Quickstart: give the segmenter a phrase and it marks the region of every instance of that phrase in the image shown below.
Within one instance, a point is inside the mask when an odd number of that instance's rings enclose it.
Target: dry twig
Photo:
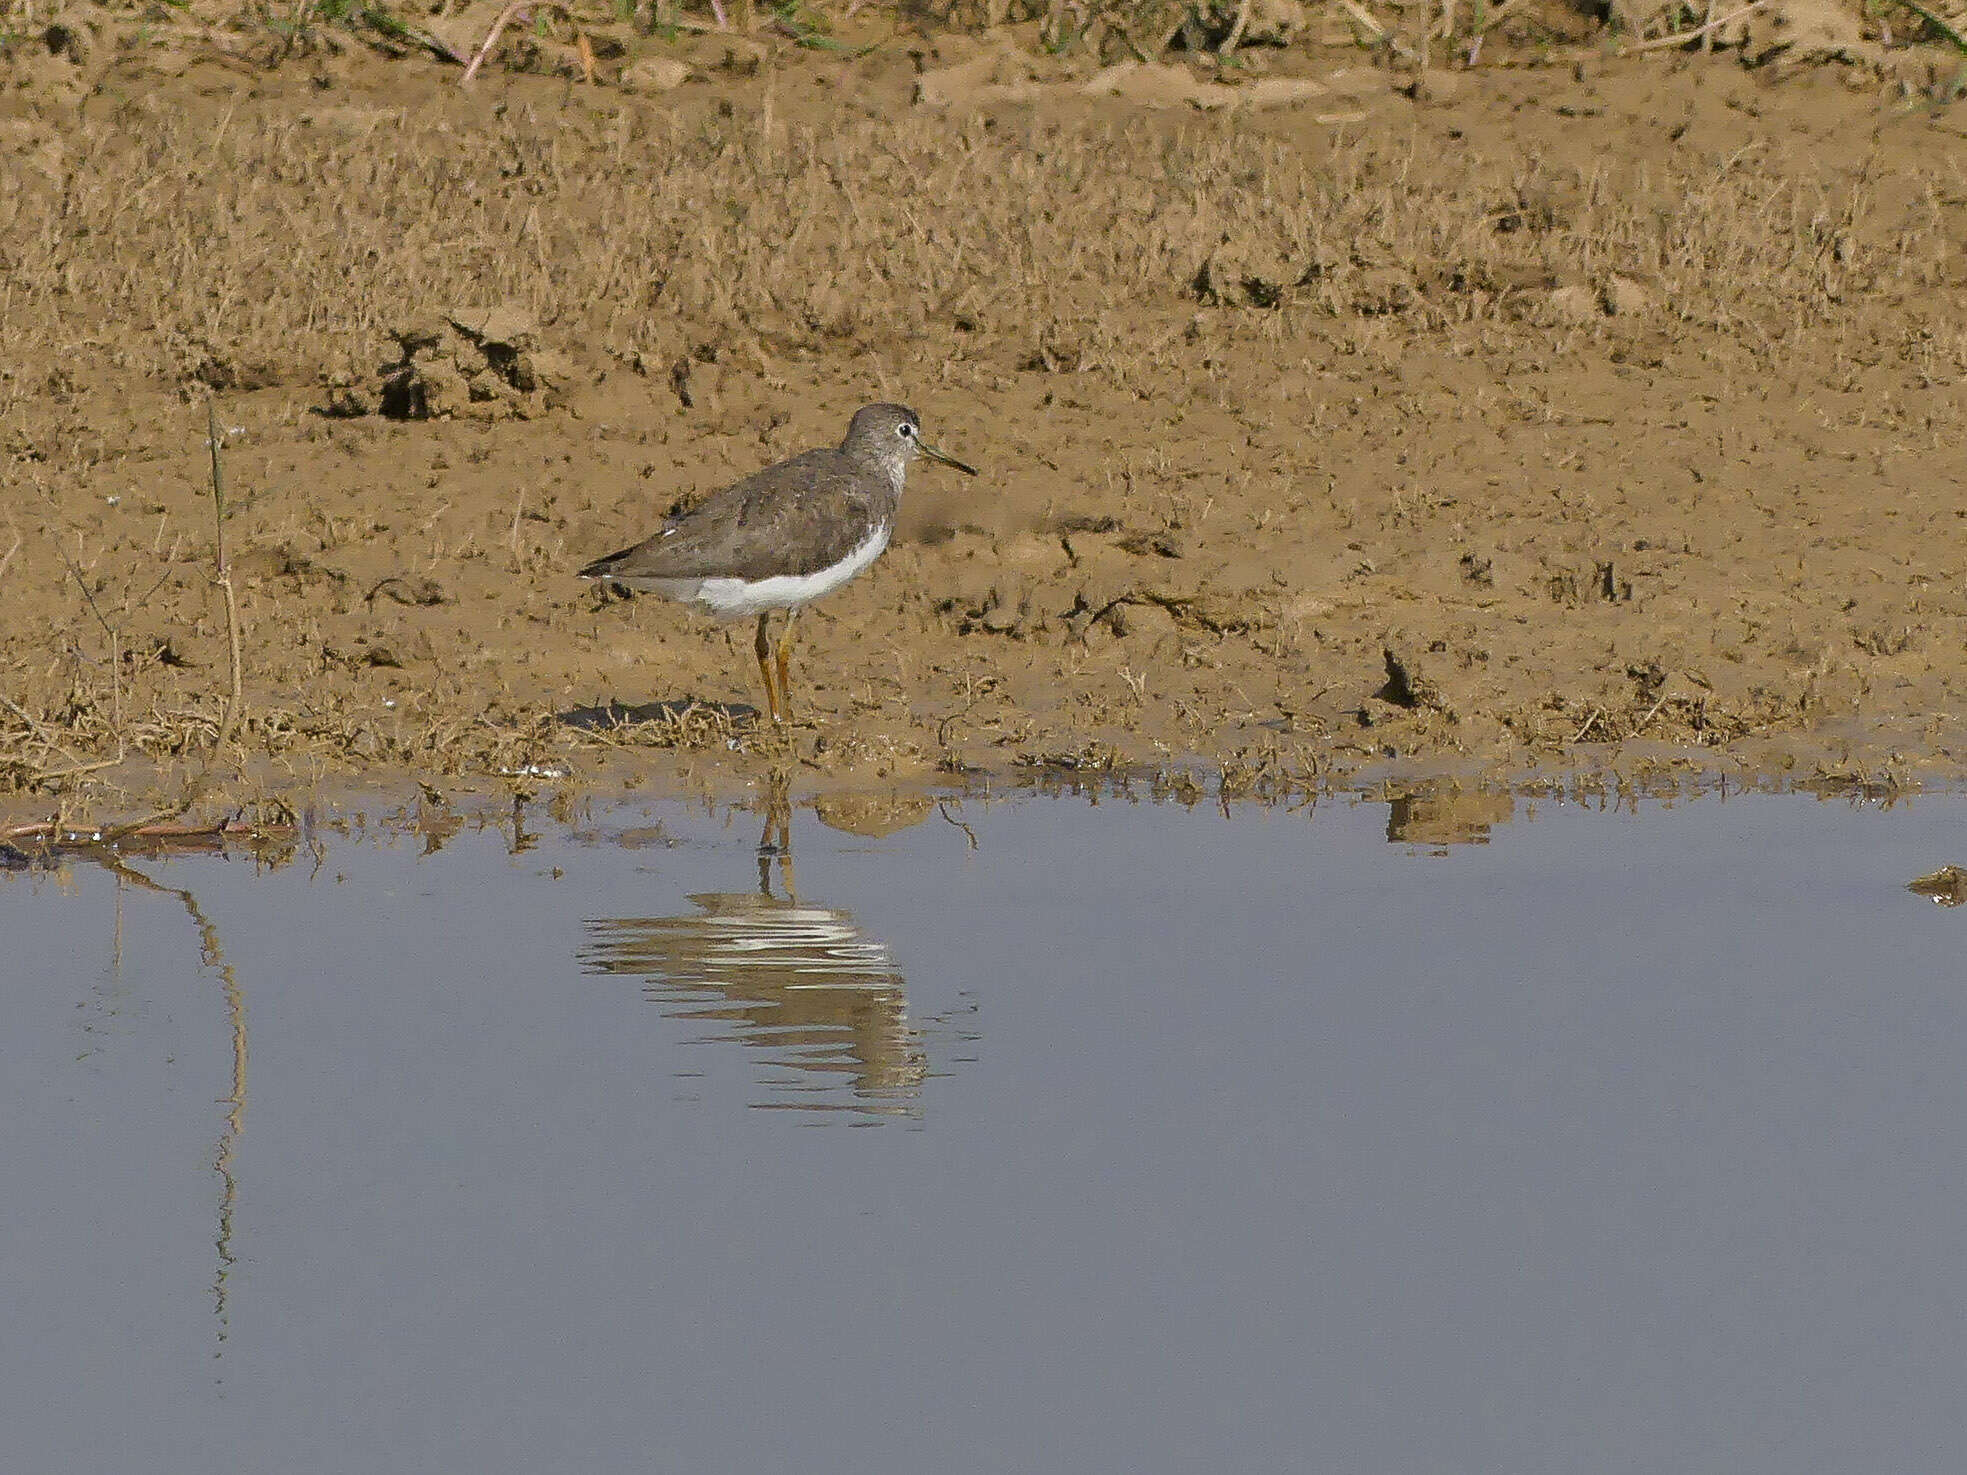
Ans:
[[[459,85],[470,84],[505,28],[513,18],[535,7],[557,10],[571,21],[577,22],[571,7],[562,0],[511,0],[497,16],[483,41],[466,66]],[[591,49],[583,34],[580,38],[580,52],[586,81],[591,84],[594,80]],[[720,29],[722,29],[722,11],[718,9]],[[713,0],[713,9],[718,8]]]
[[[208,442],[210,457],[212,492],[214,500],[216,581],[223,594],[227,628],[230,666],[230,693],[223,719],[213,742],[214,752],[223,747],[234,729],[243,701],[243,671],[241,637],[235,592],[226,553],[224,531],[225,512],[219,434],[214,405],[208,400]]]
[[[1706,45],[1712,35],[1727,28],[1767,4],[1770,0],[1751,0],[1753,2],[1718,19],[1711,19],[1698,28],[1638,43],[1621,48],[1621,56],[1690,45],[1698,41]]]

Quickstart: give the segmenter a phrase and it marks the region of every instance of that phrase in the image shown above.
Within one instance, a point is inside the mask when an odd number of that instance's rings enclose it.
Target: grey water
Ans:
[[[1758,794],[1620,811],[1507,801],[1475,824],[1359,799],[1294,810],[1028,798],[962,805],[881,837],[833,829],[808,805],[762,856],[759,816],[670,803],[600,808],[564,825],[325,831],[276,866],[238,852],[0,874],[0,1467],[28,1471],[1713,1471],[1941,1470],[1967,1462],[1967,979],[1967,917],[1905,890],[1909,878],[1967,856],[1967,801],[1939,795],[1889,809]]]

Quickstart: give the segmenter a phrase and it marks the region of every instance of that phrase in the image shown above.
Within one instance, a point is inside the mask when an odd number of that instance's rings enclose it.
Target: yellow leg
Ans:
[[[791,717],[790,707],[789,658],[792,630],[797,611],[793,609],[788,612],[776,649],[776,667],[780,701],[785,720],[789,722]]]
[[[760,613],[756,629],[755,652],[765,689],[768,717],[775,724],[781,722],[778,694],[775,688],[771,663],[772,649],[768,631],[769,611]]]

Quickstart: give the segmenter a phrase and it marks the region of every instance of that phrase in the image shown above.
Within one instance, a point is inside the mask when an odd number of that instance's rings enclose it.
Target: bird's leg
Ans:
[[[776,666],[781,705],[784,712],[784,720],[790,722],[789,675],[789,657],[792,629],[797,612],[795,608],[788,611],[786,621],[781,632],[776,651]]]
[[[769,611],[760,612],[756,629],[755,652],[764,685],[769,719],[775,724],[781,721],[778,696],[774,685],[771,658],[772,649],[768,631]]]

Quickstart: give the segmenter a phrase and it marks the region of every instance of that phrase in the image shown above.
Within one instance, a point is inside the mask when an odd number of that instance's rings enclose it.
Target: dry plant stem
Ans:
[[[1655,50],[1687,46],[1698,40],[1704,41],[1715,32],[1722,30],[1763,7],[1769,0],[1754,0],[1749,4],[1717,20],[1710,20],[1695,30],[1657,38],[1622,48],[1620,55],[1638,54]]]
[[[104,830],[99,838],[102,845],[113,845],[132,836],[151,831],[185,813],[207,789],[213,764],[234,731],[243,702],[243,659],[236,596],[231,579],[224,538],[224,498],[219,433],[214,403],[208,401],[208,437],[216,534],[215,539],[216,579],[224,598],[230,659],[231,688],[224,715],[203,767],[189,781],[177,802],[139,819]]]
[[[3,705],[28,726],[38,740],[51,749],[59,746],[45,726],[20,706],[4,695],[0,695],[0,705]]]
[[[223,719],[213,744],[214,752],[222,749],[234,730],[243,701],[243,669],[241,637],[236,598],[225,547],[224,526],[225,513],[219,435],[214,405],[208,400],[208,442],[210,454],[212,491],[214,500],[216,579],[224,598],[230,661],[230,693]]]
[[[119,763],[119,759],[104,759],[92,762],[78,763],[59,769],[43,769],[37,775],[37,782],[44,782],[80,776],[114,767]]]
[[[1664,693],[1642,717],[1633,729],[1631,736],[1637,736],[1647,726],[1663,707],[1667,698]]]
[[[559,0],[511,0],[495,19],[485,38],[467,65],[460,81],[460,85],[470,84],[508,23],[519,13],[534,7],[558,10],[572,20],[574,15],[570,8]]]

